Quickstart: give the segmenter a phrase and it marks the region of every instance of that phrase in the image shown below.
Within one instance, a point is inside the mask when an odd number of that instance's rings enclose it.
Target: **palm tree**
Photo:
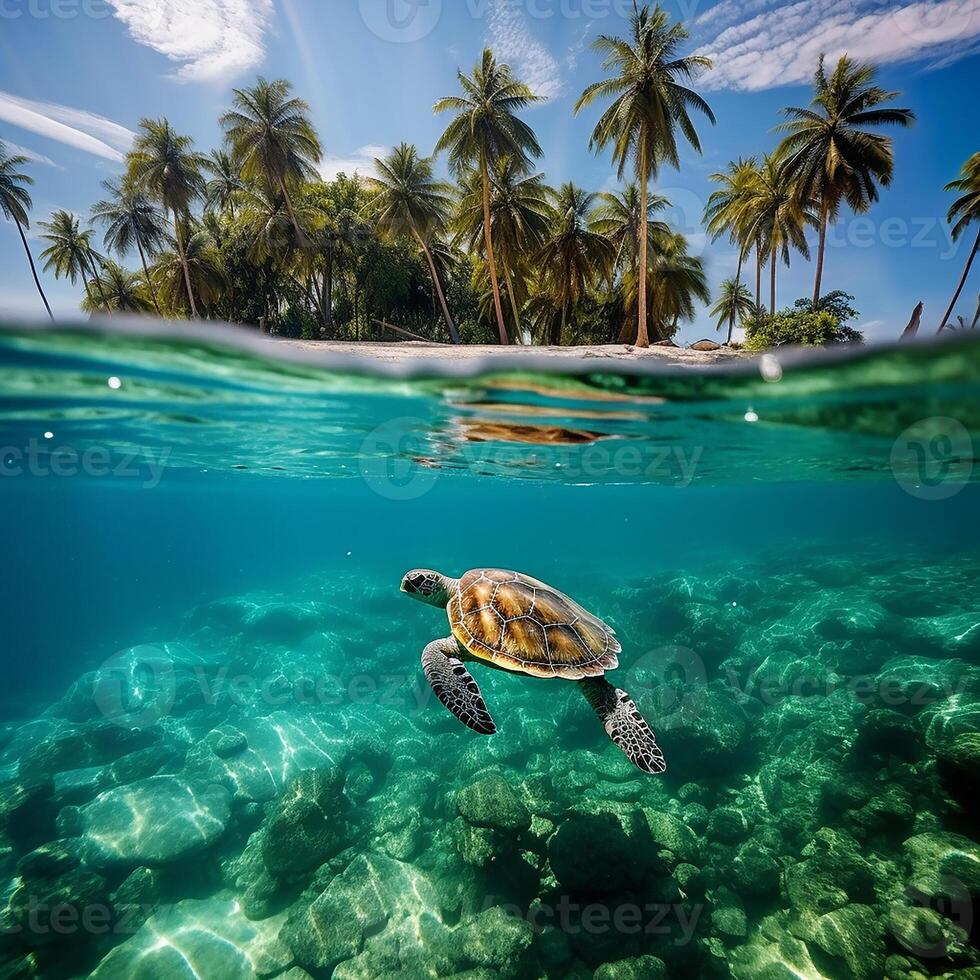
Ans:
[[[90,277],[97,278],[95,262],[97,257],[91,246],[92,229],[81,229],[79,216],[61,209],[54,211],[49,220],[38,225],[44,232],[41,237],[50,244],[41,253],[40,257],[44,262],[44,271],[52,271],[56,278],[68,278],[73,285],[81,278],[86,296],[90,296]],[[105,308],[105,297],[100,292],[100,298]]]
[[[827,76],[822,55],[814,77],[814,94],[810,108],[790,107],[782,111],[789,119],[778,128],[787,133],[777,151],[802,198],[815,202],[819,215],[819,238],[813,300],[816,306],[820,297],[828,223],[837,217],[841,202],[845,200],[855,213],[864,213],[878,198],[878,183],[887,187],[891,182],[894,167],[892,139],[866,129],[884,125],[911,126],[915,117],[911,109],[883,107],[901,93],[885,90],[875,85],[876,69],[873,65],[856,63],[846,55],[840,58],[832,75]]]
[[[738,265],[735,280],[736,285],[740,283],[742,266],[750,248],[756,247],[756,306],[761,304],[761,243],[747,239],[748,215],[747,203],[751,200],[759,175],[755,157],[729,162],[727,170],[711,174],[709,179],[721,186],[709,196],[704,217],[707,232],[714,241],[727,233],[732,244],[738,246]]]
[[[615,254],[613,245],[607,238],[595,230],[593,208],[597,195],[583,190],[568,182],[555,193],[553,226],[547,239],[533,260],[536,267],[540,269],[545,290],[562,312],[556,326],[558,333],[550,338],[553,344],[561,345],[565,326],[574,307],[594,284],[603,278],[611,275]]]
[[[511,157],[502,157],[491,174],[491,232],[505,277],[516,333],[521,336],[520,308],[526,296],[526,260],[539,249],[548,235],[552,213],[551,197],[553,193],[545,183],[543,174],[529,173]],[[486,252],[482,176],[477,170],[470,170],[461,177],[460,198],[454,223],[457,230],[456,242],[466,239],[469,250],[474,253]],[[518,283],[521,290],[519,299]]]
[[[952,234],[954,241],[965,231],[972,221],[980,225],[980,152],[974,154],[962,165],[960,177],[946,185],[946,190],[963,194],[950,207],[947,220],[953,225]],[[973,262],[980,248],[980,226],[978,229],[977,236],[956,290],[938,330],[944,329],[965,285]]]
[[[103,308],[111,313],[147,313],[153,308],[145,293],[144,282],[138,274],[130,272],[111,260],[105,260],[102,270],[96,277]],[[83,310],[96,313],[97,307],[89,296],[82,303]]]
[[[728,331],[726,343],[730,344],[736,322],[743,323],[754,313],[757,307],[748,288],[736,279],[729,278],[722,281],[718,301],[710,311],[712,315],[718,317],[716,329],[721,330],[723,326],[727,325]]]
[[[28,157],[8,153],[5,144],[0,140],[0,212],[16,225],[27,256],[35,284],[49,317],[54,319],[49,305],[41,284],[25,232],[29,227],[29,213],[32,207],[32,201],[27,187],[33,184],[33,178],[18,170],[28,162]]]
[[[680,320],[694,320],[696,311],[696,301],[707,304],[711,298],[701,257],[688,254],[688,241],[682,233],[672,232],[652,240],[652,259],[649,266],[647,287],[650,297],[650,322],[658,339],[670,339],[676,332]]]
[[[205,307],[217,303],[227,285],[222,264],[211,237],[203,228],[187,228],[186,241],[180,253],[162,252],[157,259],[152,272],[155,282],[166,305],[172,309],[180,310],[191,297],[197,296]]]
[[[229,153],[221,150],[213,150],[203,163],[204,167],[211,176],[205,183],[205,210],[209,212],[228,213],[231,218],[235,217],[237,199],[245,186],[239,168]]]
[[[440,279],[430,246],[433,237],[445,234],[449,221],[452,189],[450,185],[434,179],[432,159],[420,157],[416,147],[402,142],[385,160],[375,159],[377,176],[368,178],[369,185],[376,192],[367,208],[382,232],[394,238],[409,235],[415,239],[426,258],[441,309],[453,343],[460,343],[458,331],[449,311]]]
[[[590,139],[590,147],[597,151],[611,146],[621,179],[632,160],[641,189],[638,281],[641,285],[639,292],[637,346],[648,346],[647,299],[648,238],[646,233],[648,184],[663,163],[679,167],[678,132],[700,154],[700,142],[690,114],[695,109],[714,123],[714,115],[703,98],[680,83],[697,77],[700,72],[711,67],[710,59],[699,56],[679,57],[677,48],[689,36],[682,24],[672,22],[665,11],[645,5],[632,13],[630,38],[599,36],[593,47],[605,56],[604,69],[612,76],[586,88],[575,107],[576,113],[600,98],[614,99],[600,118]]]
[[[223,114],[220,121],[242,177],[246,180],[262,179],[282,194],[299,243],[304,241],[304,236],[295,215],[289,189],[289,183],[312,179],[316,176],[316,166],[323,153],[316,130],[308,117],[309,107],[305,101],[290,95],[291,87],[288,81],[280,79],[270,82],[260,76],[253,88],[234,89],[234,109]]]
[[[146,257],[155,255],[168,244],[163,216],[149,198],[125,180],[110,180],[103,181],[102,186],[109,196],[93,206],[91,214],[94,220],[106,225],[103,240],[106,248],[123,257],[134,245],[139,255],[145,281],[156,313],[162,316],[156,293],[152,286]]]
[[[762,251],[769,256],[771,281],[770,290],[770,314],[776,314],[776,266],[780,256],[787,267],[790,263],[791,248],[798,251],[806,258],[810,258],[805,233],[806,226],[817,227],[818,221],[815,215],[813,203],[801,197],[788,172],[772,154],[764,158],[753,192],[747,204],[747,216],[746,234],[748,239],[762,243]]]
[[[438,142],[436,152],[448,151],[452,169],[458,176],[474,165],[480,173],[483,191],[484,236],[500,342],[507,345],[509,339],[503,315],[491,227],[491,171],[503,157],[510,157],[515,165],[527,167],[530,159],[541,156],[541,148],[531,128],[517,117],[515,113],[540,99],[526,85],[514,78],[509,65],[498,63],[491,49],[486,48],[480,63],[469,77],[460,70],[458,78],[464,94],[440,99],[434,106],[435,113],[454,112],[455,116]]]
[[[184,243],[185,228],[190,223],[190,205],[203,196],[205,188],[201,170],[205,163],[205,157],[193,151],[191,137],[177,135],[166,119],[156,120],[145,118],[139,124],[140,132],[128,157],[128,175],[134,187],[159,200],[165,210],[172,214],[177,251],[191,316],[197,318],[197,310]]]

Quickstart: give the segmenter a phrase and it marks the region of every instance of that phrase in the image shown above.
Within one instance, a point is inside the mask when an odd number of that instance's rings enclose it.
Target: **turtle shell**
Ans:
[[[463,574],[458,591],[448,604],[447,611],[454,636],[472,655],[497,667],[538,677],[573,679],[598,676],[617,667],[621,647],[614,630],[559,591],[538,580],[516,572],[497,569],[475,569]]]

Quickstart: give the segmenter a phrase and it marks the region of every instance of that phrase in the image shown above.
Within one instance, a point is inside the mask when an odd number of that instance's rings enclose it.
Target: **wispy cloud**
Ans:
[[[346,156],[336,156],[328,154],[322,159],[318,167],[318,171],[325,181],[333,181],[339,174],[343,173],[349,177],[370,175],[374,173],[375,167],[374,159],[386,157],[391,151],[389,147],[381,145],[366,145]]]
[[[947,63],[974,50],[980,34],[980,0],[890,0],[803,0],[783,6],[775,0],[724,0],[695,21],[695,33],[706,40],[697,51],[712,58],[716,66],[704,79],[705,87],[759,90],[810,79],[821,53],[834,60],[845,52],[857,59],[882,64],[927,59]]]
[[[562,81],[560,65],[544,46],[532,36],[522,4],[513,0],[491,0],[487,9],[487,17],[491,46],[501,59],[511,64],[519,78],[523,81],[538,95],[548,99],[556,98],[562,90]]]
[[[264,57],[264,35],[274,11],[272,0],[108,0],[117,18],[124,23],[135,40],[157,51],[179,65],[173,77],[185,81],[214,81],[232,78],[260,64]]]
[[[0,91],[0,120],[10,124],[106,159],[121,163],[125,151],[129,149],[135,134],[124,127],[104,117],[86,111],[51,103],[37,102],[25,99]]]
[[[29,160],[51,166],[57,169],[63,169],[56,164],[51,158],[18,144],[8,140],[4,140],[7,149],[11,154],[24,156]]]

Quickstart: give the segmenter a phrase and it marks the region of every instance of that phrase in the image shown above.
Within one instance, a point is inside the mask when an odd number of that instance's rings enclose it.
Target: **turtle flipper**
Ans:
[[[429,643],[424,649],[421,660],[423,671],[432,689],[443,705],[465,725],[476,732],[485,735],[495,734],[496,728],[477,683],[459,658],[452,655],[459,650],[456,640],[452,637]]]
[[[648,773],[659,774],[666,770],[666,763],[652,731],[630,696],[624,691],[615,687],[602,677],[584,679],[578,682],[582,692],[600,719],[609,737],[637,767]]]

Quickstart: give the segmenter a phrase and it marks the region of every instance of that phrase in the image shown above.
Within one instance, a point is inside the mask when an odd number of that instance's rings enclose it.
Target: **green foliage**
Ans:
[[[800,299],[790,308],[779,311],[774,315],[755,316],[746,323],[746,350],[761,351],[783,346],[803,346],[807,347],[826,346],[843,343],[860,343],[862,338],[860,333],[846,324],[858,315],[850,303],[853,297],[841,291],[836,291],[821,298],[816,312],[810,299]]]

